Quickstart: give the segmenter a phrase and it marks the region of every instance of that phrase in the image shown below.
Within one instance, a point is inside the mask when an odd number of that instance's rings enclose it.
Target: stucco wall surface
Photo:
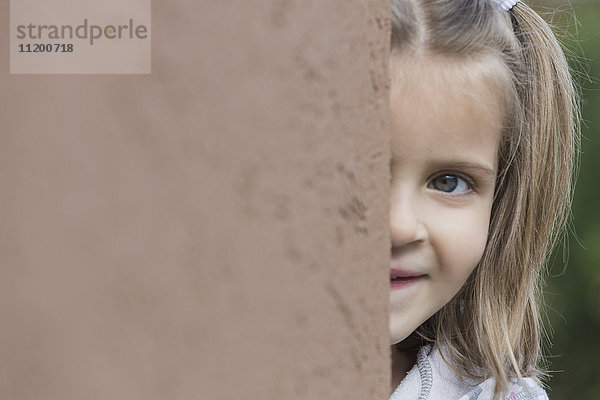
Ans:
[[[154,1],[152,9],[152,75],[8,75],[8,35],[2,39],[0,74],[0,314],[0,398],[13,400],[128,399],[261,399],[384,399],[389,394],[388,289],[388,187],[389,177],[387,84],[388,3],[374,0],[298,1],[291,0],[221,1]],[[9,25],[9,0],[0,0],[0,19],[3,32]]]

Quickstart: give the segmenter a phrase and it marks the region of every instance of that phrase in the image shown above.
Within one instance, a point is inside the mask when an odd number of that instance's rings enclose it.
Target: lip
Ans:
[[[407,270],[395,268],[391,268],[390,271],[390,290],[396,290],[406,288],[412,286],[417,283],[425,279],[427,275],[425,274]],[[395,280],[391,280],[392,275],[400,277],[400,279]]]
[[[426,274],[421,273],[408,270],[406,270],[398,268],[391,268],[390,271],[390,276],[392,275],[397,276],[403,278],[411,278],[420,277],[426,275]]]

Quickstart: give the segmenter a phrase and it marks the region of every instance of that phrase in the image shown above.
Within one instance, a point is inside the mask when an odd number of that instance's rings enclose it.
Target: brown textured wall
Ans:
[[[152,76],[21,76],[8,74],[8,36],[3,36],[0,72],[0,188],[0,399],[126,399],[384,399],[389,395],[388,282],[388,134],[387,83],[388,3],[383,1],[188,1],[154,1],[152,12]],[[2,31],[9,29],[8,0],[0,0]]]

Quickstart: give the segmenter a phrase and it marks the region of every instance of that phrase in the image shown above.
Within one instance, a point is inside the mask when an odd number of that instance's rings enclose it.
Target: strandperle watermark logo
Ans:
[[[11,0],[11,41],[10,74],[151,74],[151,0],[105,0],[101,2],[89,0],[57,0],[50,2],[46,0]]]
[[[77,38],[78,39],[89,39],[90,45],[94,45],[94,41],[102,38],[111,39],[146,39],[148,36],[148,28],[144,25],[134,25],[133,19],[129,19],[128,24],[122,25],[107,25],[103,26],[99,25],[88,24],[88,20],[86,17],[81,25],[74,27],[71,25],[38,25],[31,23],[27,25],[19,25],[16,27],[17,31],[17,39],[38,39],[43,40],[47,39],[60,40]]]

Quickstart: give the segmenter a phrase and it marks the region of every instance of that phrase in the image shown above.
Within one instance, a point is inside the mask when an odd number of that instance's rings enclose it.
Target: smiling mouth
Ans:
[[[413,271],[406,269],[396,267],[392,267],[390,270],[390,279],[393,281],[399,281],[412,279],[421,277],[427,275],[416,271]]]
[[[427,275],[409,276],[400,276],[390,275],[390,289],[393,291],[401,290],[405,288],[413,287],[416,284],[424,280]]]
[[[393,282],[406,282],[415,280],[425,276],[425,275],[405,276],[399,276],[391,275],[390,277],[390,281]]]

